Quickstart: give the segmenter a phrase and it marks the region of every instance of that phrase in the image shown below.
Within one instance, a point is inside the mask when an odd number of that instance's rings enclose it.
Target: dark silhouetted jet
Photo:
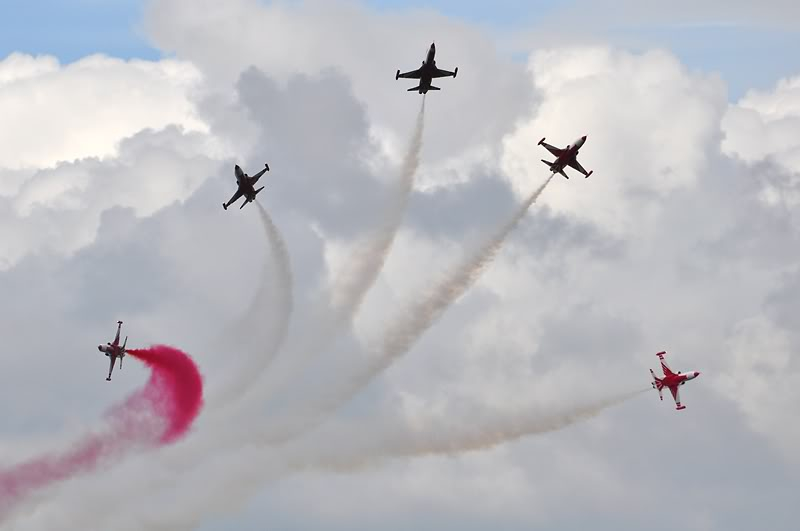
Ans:
[[[408,89],[408,91],[417,91],[421,94],[426,94],[428,90],[440,90],[440,88],[431,85],[433,78],[452,77],[456,77],[458,70],[457,66],[453,72],[436,68],[436,63],[434,58],[436,52],[435,43],[432,43],[428,51],[426,58],[419,69],[401,74],[397,69],[396,79],[403,78],[419,79],[419,86]]]
[[[252,177],[245,174],[239,166],[235,164],[235,175],[238,188],[235,193],[227,203],[223,203],[223,207],[226,211],[229,206],[238,200],[242,195],[246,198],[245,202],[241,205],[240,209],[250,202],[254,200],[256,196],[264,187],[257,189],[253,189],[256,183],[265,172],[270,170],[268,164],[265,164],[265,168]]]
[[[566,178],[570,178],[564,172],[565,167],[569,166],[582,174],[587,178],[594,172],[592,171],[587,172],[578,162],[577,157],[580,149],[586,141],[587,136],[583,136],[571,144],[562,149],[545,143],[545,138],[541,139],[538,144],[543,146],[552,154],[556,157],[556,161],[552,162],[542,159],[542,162],[549,166],[552,173],[559,173]]]

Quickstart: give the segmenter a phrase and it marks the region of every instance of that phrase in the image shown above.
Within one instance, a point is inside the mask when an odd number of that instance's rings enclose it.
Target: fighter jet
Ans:
[[[265,167],[259,172],[252,177],[245,174],[239,166],[235,164],[235,175],[238,188],[235,193],[227,203],[223,203],[223,207],[226,211],[230,205],[237,201],[240,197],[244,196],[246,200],[240,207],[240,209],[250,202],[254,200],[256,196],[264,187],[258,189],[254,189],[255,184],[266,171],[269,171],[269,166],[265,162]]]
[[[111,381],[111,376],[116,359],[119,358],[120,362],[120,371],[122,368],[122,360],[126,354],[127,335],[122,346],[119,345],[121,326],[123,321],[118,321],[118,329],[113,343],[108,343],[105,345],[98,345],[98,350],[105,353],[106,356],[110,358],[109,374],[105,381]]]
[[[664,374],[664,378],[657,378],[652,368],[650,370],[653,380],[652,387],[658,390],[660,399],[663,400],[662,390],[665,386],[669,389],[675,401],[677,410],[685,409],[686,406],[682,405],[681,402],[678,388],[683,385],[688,381],[693,379],[700,375],[700,371],[692,371],[685,373],[679,371],[676,373],[671,370],[664,359],[665,352],[663,351],[656,354],[660,360],[662,369]]]
[[[458,70],[457,66],[453,72],[437,68],[434,58],[436,50],[435,43],[432,43],[427,53],[427,56],[419,69],[401,74],[399,69],[396,73],[396,79],[403,78],[419,79],[419,86],[408,89],[408,91],[417,91],[421,94],[426,94],[428,90],[440,90],[440,88],[431,85],[432,79],[446,77],[456,77]]]
[[[569,178],[564,172],[565,167],[568,166],[576,170],[582,174],[587,178],[593,173],[593,170],[588,172],[577,162],[577,155],[588,137],[584,135],[571,144],[562,149],[545,143],[545,138],[542,138],[537,145],[542,145],[557,158],[553,163],[543,159],[542,162],[549,166],[552,173],[559,173],[568,180]]]

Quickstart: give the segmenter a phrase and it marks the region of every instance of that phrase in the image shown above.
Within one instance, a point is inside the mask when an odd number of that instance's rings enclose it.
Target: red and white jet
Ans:
[[[577,158],[580,149],[586,141],[588,136],[584,135],[569,145],[562,149],[545,143],[545,138],[541,139],[538,144],[543,146],[552,154],[556,157],[556,161],[552,162],[542,159],[542,162],[549,166],[552,173],[559,173],[567,179],[570,179],[564,172],[565,167],[569,166],[582,174],[587,178],[593,173],[593,170],[588,172],[578,163]]]
[[[122,321],[118,321],[118,329],[113,343],[110,342],[105,345],[98,345],[98,350],[105,353],[106,356],[110,358],[109,372],[106,380],[111,382],[111,376],[116,359],[119,358],[120,362],[120,371],[122,368],[122,360],[126,353],[126,346],[128,337],[126,336],[124,343],[120,346],[119,344]]]
[[[652,368],[650,371],[654,381],[652,383],[653,388],[658,390],[661,400],[663,400],[662,391],[664,387],[668,387],[672,394],[676,403],[676,409],[679,410],[685,409],[686,406],[681,404],[679,392],[679,386],[683,385],[688,381],[693,379],[700,375],[700,371],[691,371],[683,374],[680,370],[676,373],[671,370],[664,359],[665,352],[663,351],[656,354],[660,360],[662,369],[664,374],[664,378],[657,378]]]

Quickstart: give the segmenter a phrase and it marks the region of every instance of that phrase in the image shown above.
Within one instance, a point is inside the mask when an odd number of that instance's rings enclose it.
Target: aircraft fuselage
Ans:
[[[676,374],[665,375],[660,379],[664,387],[675,387],[680,385],[684,385],[686,382],[695,378],[700,375],[699,371],[690,371],[685,373],[679,372]]]
[[[237,164],[235,167],[235,172],[238,189],[242,192],[242,194],[248,202],[254,200],[256,195],[254,186],[248,181],[248,177],[241,169]]]
[[[587,136],[582,136],[566,147],[562,153],[555,160],[551,167],[551,171],[556,172],[561,172],[568,166],[570,162],[576,161],[580,149],[584,144],[586,142]]]
[[[419,94],[426,94],[432,85],[433,75],[436,69],[435,56],[436,51],[435,47],[435,43],[432,43],[427,53],[426,58],[422,63],[419,87]]]

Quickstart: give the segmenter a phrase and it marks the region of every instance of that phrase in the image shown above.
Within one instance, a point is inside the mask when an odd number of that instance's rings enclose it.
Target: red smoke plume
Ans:
[[[107,414],[108,424],[98,432],[84,437],[63,453],[38,457],[4,470],[0,470],[0,520],[11,507],[32,491],[92,470],[104,460],[138,448],[142,449],[171,443],[185,435],[202,407],[202,377],[192,359],[185,353],[173,347],[159,345],[146,349],[126,351],[129,355],[145,363],[152,371],[148,383],[121,403],[113,406]]]

